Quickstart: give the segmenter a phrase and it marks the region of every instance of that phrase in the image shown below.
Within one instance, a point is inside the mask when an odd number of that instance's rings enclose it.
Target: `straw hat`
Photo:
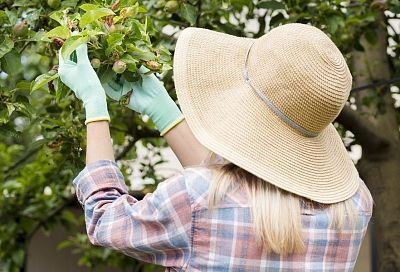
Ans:
[[[198,141],[212,151],[266,181],[282,189],[321,203],[336,203],[349,198],[357,191],[359,183],[358,173],[332,123],[343,107],[349,95],[352,83],[352,76],[341,53],[332,41],[320,30],[312,26],[300,24],[287,24],[276,28],[258,39],[238,37],[205,29],[195,28],[187,28],[181,32],[176,46],[174,60],[174,78],[178,99],[188,124]]]

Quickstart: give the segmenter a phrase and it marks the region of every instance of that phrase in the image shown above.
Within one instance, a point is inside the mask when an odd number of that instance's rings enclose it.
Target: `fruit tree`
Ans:
[[[327,33],[343,52],[352,71],[355,88],[348,103],[337,119],[337,127],[349,149],[356,145],[362,146],[362,156],[357,165],[361,176],[370,188],[376,203],[373,234],[376,238],[380,271],[400,271],[400,204],[397,197],[400,193],[400,176],[399,103],[393,99],[399,96],[398,79],[400,72],[400,40],[399,36],[400,2],[396,0],[360,0],[356,1],[318,0],[311,1],[299,0],[102,0],[15,0],[0,0],[0,201],[0,259],[6,271],[24,271],[26,264],[26,250],[33,235],[40,229],[50,233],[56,224],[62,224],[71,230],[71,237],[59,246],[73,248],[80,253],[80,264],[95,269],[108,265],[131,270],[135,267],[153,269],[110,250],[90,246],[84,233],[76,233],[75,226],[83,223],[67,208],[77,204],[71,184],[74,177],[84,166],[85,135],[84,110],[71,91],[59,81],[57,70],[57,54],[70,55],[81,43],[88,43],[90,61],[103,81],[121,77],[129,81],[136,81],[140,79],[136,72],[141,65],[159,74],[171,96],[175,98],[172,74],[172,56],[179,31],[190,26],[207,28],[239,36],[258,38],[277,25],[289,22],[311,23]],[[112,120],[111,129],[117,159],[124,175],[128,177],[132,171],[130,161],[137,157],[135,144],[140,143],[153,152],[157,158],[164,143],[151,121],[109,100],[109,108]],[[156,162],[149,160],[141,162],[142,175],[153,179],[156,183],[145,188],[144,192],[152,191],[162,179],[154,170],[154,166],[163,161],[160,157]]]

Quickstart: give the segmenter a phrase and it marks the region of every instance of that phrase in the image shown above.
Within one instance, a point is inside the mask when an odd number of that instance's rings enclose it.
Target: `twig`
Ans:
[[[116,156],[115,160],[118,161],[122,159],[134,146],[135,144],[138,140],[139,139],[132,139],[134,140],[130,140],[128,143],[120,153]]]
[[[364,118],[357,112],[353,110],[348,106],[345,106],[339,115],[336,119],[337,123],[338,122],[354,134],[363,148],[369,147],[369,150],[374,149],[383,149],[389,146],[390,144],[389,140],[377,132],[374,126],[371,122]]]
[[[28,41],[28,43],[27,41],[21,49],[20,48],[19,54],[21,54],[27,47],[31,42],[32,44],[32,41]]]
[[[385,85],[389,85],[400,81],[400,77],[396,77],[391,79],[368,84],[366,85],[360,86],[352,89],[351,92],[356,92],[361,91],[367,89],[373,89],[379,86]]]
[[[64,209],[70,205],[75,202],[75,196],[72,197],[67,199],[66,200],[60,207],[59,207],[52,212],[45,218],[39,221],[35,227],[26,237],[26,241],[29,241],[38,230],[51,218],[55,216],[59,213]]]
[[[38,152],[41,148],[42,147],[37,147],[39,148],[33,149],[29,152],[23,157],[16,162],[6,170],[5,171],[5,178],[6,180],[9,175],[9,173],[17,168],[26,161],[32,156]]]
[[[118,154],[115,159],[117,161],[123,159],[126,155],[134,146],[136,142],[144,138],[149,138],[158,137],[160,136],[158,131],[145,129],[145,130],[132,131],[131,134],[134,138],[128,142],[128,143],[121,152],[121,153]]]
[[[262,36],[265,32],[266,24],[265,20],[268,13],[268,11],[266,11],[264,15],[259,17],[258,19],[259,27],[259,31],[255,34],[254,38],[257,38]]]

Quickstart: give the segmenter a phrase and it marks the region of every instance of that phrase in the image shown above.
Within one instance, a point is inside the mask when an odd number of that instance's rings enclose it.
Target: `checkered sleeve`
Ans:
[[[84,206],[85,218],[88,236],[92,244],[113,248],[142,261],[153,263],[168,267],[183,267],[188,260],[190,251],[191,217],[191,204],[183,175],[177,175],[161,183],[154,193],[148,194],[140,201],[129,195],[121,173],[115,162],[111,161],[97,161],[87,166],[74,180],[74,184],[79,202]]]

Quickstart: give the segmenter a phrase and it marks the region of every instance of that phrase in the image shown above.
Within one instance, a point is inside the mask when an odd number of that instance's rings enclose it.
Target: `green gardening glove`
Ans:
[[[118,101],[127,99],[130,101],[125,105],[129,108],[139,113],[148,115],[155,124],[160,133],[161,136],[165,135],[167,132],[184,119],[183,115],[177,106],[171,98],[161,82],[154,74],[144,74],[150,71],[145,67],[143,66],[138,70],[142,78],[142,85],[138,82],[130,82],[123,80],[120,82],[113,80],[103,85],[107,95],[114,100]]]
[[[86,112],[86,119],[85,124],[89,123],[89,122],[105,120],[110,121],[109,112],[108,114],[105,92],[96,73],[93,69],[90,63],[87,52],[87,44],[81,44],[76,50],[77,61],[75,62],[69,59],[64,60],[60,49],[59,56],[59,66],[58,71],[61,81],[71,89],[75,93],[76,97],[82,101]]]

